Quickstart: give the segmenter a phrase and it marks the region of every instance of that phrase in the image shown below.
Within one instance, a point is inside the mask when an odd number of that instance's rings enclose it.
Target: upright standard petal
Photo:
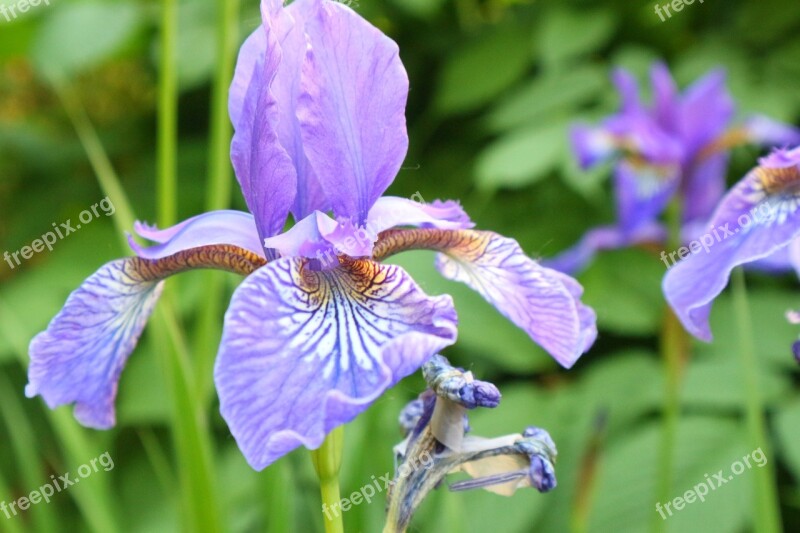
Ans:
[[[61,312],[52,320],[47,329],[32,339],[29,350],[31,360],[26,395],[31,398],[40,393],[50,408],[75,402],[75,417],[84,426],[105,430],[115,425],[115,412],[114,405],[119,377],[126,360],[134,348],[161,292],[161,284],[156,280],[148,280],[137,267],[137,260],[121,259],[107,264],[90,277],[70,296]]]
[[[456,317],[450,296],[428,297],[401,268],[365,260],[345,261],[339,268],[327,271],[310,271],[306,259],[284,258],[268,265],[247,278],[235,293],[226,315],[222,341],[216,365],[215,376],[222,414],[250,465],[260,470],[300,445],[313,449],[321,445],[326,434],[336,427],[351,420],[397,381],[415,371],[433,354],[454,342],[456,335]]]
[[[297,173],[290,156],[280,142],[277,130],[281,110],[271,87],[281,63],[282,54],[279,41],[280,29],[291,24],[280,0],[269,0],[262,3],[263,25],[257,31],[263,32],[263,37],[250,37],[241,52],[229,104],[235,131],[231,147],[231,157],[235,172],[249,209],[253,213],[261,239],[273,236],[282,230],[295,199],[297,186]],[[256,46],[264,46],[263,55],[256,55]],[[241,101],[242,86],[248,83],[247,88]]]
[[[737,266],[766,258],[782,250],[800,235],[800,150],[779,151],[761,161],[761,165],[752,171],[725,196],[709,223],[709,231],[724,235],[705,252],[700,248],[668,271],[663,282],[665,297],[686,329],[698,338],[709,341],[712,337],[708,320],[713,301],[727,284],[731,271]]]
[[[265,257],[264,247],[260,240],[254,217],[248,213],[230,210],[223,210],[201,214],[169,228],[161,230],[138,222],[134,223],[134,231],[141,237],[160,244],[149,247],[142,247],[129,236],[129,243],[132,249],[138,256],[150,259],[156,259],[172,255],[183,250],[211,245],[232,245],[250,251],[261,257]]]
[[[558,272],[541,266],[526,255],[516,241],[491,232],[468,230],[453,231],[429,229],[387,231],[376,244],[374,257],[381,258],[409,249],[428,249],[443,252],[437,258],[437,267],[445,277],[465,283],[475,290],[552,355],[562,366],[569,368],[588,350],[595,340],[597,332],[594,312],[580,301],[582,289],[577,282]]]
[[[337,2],[307,0],[316,7],[316,13],[306,21],[306,31],[310,40],[309,56],[303,66],[298,112],[305,151],[319,182],[331,203],[335,216],[349,218],[359,227],[365,224],[369,210],[394,179],[405,157],[408,145],[405,117],[405,108],[408,91],[408,78],[399,56],[396,44],[349,8]]]

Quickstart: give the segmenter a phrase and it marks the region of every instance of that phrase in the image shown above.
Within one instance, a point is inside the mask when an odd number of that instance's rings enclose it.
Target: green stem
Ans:
[[[680,395],[683,367],[688,359],[689,347],[689,339],[680,322],[671,309],[666,307],[659,343],[660,351],[664,362],[665,380],[665,392],[663,410],[662,444],[660,452],[657,502],[667,502],[672,500],[672,484],[675,465],[674,456],[680,419]],[[681,246],[682,215],[680,198],[676,198],[669,206],[667,212],[669,235],[667,246],[673,251]],[[653,518],[653,531],[664,531],[667,525],[656,512]]]
[[[210,153],[209,164],[210,174],[207,187],[206,210],[211,211],[228,208],[230,203],[232,176],[230,158],[230,142],[232,129],[228,114],[228,90],[233,74],[234,64],[238,42],[238,24],[239,0],[218,0],[218,54],[212,96],[210,126]],[[224,274],[210,271],[202,274],[206,277],[204,303],[199,312],[198,325],[194,340],[194,351],[196,355],[198,383],[201,397],[209,402],[213,397],[213,368],[218,344],[220,340],[223,309]]]
[[[760,371],[756,357],[744,272],[740,267],[732,274],[733,290],[733,297],[739,335],[741,370],[743,374],[747,427],[750,444],[754,449],[760,449],[766,457],[771,457],[765,417],[765,406],[761,397],[758,380]],[[771,533],[781,531],[781,520],[775,478],[774,459],[762,467],[754,469],[754,487],[755,513],[754,530],[758,532]]]
[[[341,465],[343,446],[343,427],[339,426],[328,435],[319,449],[311,451],[312,460],[319,479],[323,506],[327,513],[323,512],[326,533],[344,533],[342,515],[340,504],[339,473]]]
[[[163,227],[171,226],[176,222],[177,176],[177,105],[178,99],[177,76],[177,47],[178,7],[177,0],[163,0],[161,30],[160,64],[158,94],[158,134],[157,157],[158,174],[157,187],[157,216],[159,224]]]

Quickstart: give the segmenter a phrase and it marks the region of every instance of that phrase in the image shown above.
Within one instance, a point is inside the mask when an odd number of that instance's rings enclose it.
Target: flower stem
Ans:
[[[231,200],[232,169],[229,155],[232,129],[228,114],[228,89],[232,79],[238,41],[238,30],[239,0],[217,0],[218,19],[217,24],[218,49],[212,94],[210,121],[210,138],[209,175],[206,200],[206,211],[212,211],[228,208]],[[200,396],[206,402],[213,400],[213,368],[216,352],[221,336],[225,279],[223,273],[210,271],[205,273],[206,298],[198,314],[198,321],[194,341],[194,351],[198,362],[196,372]]]
[[[158,221],[162,228],[176,223],[177,177],[177,103],[178,98],[177,75],[177,39],[178,11],[177,0],[164,0],[162,9],[158,98],[158,120],[157,153],[158,178],[157,183],[157,205]]]
[[[663,410],[663,428],[657,494],[657,502],[669,502],[672,498],[672,486],[674,467],[674,451],[676,444],[681,411],[680,394],[682,373],[689,354],[689,340],[685,331],[672,310],[667,306],[665,312],[659,343],[665,370],[665,392]],[[669,234],[667,245],[671,250],[681,247],[681,231],[682,227],[681,198],[676,198],[671,203],[667,211]],[[664,531],[666,524],[656,512],[653,519],[654,531]]]
[[[311,451],[312,460],[320,482],[323,509],[330,510],[326,514],[323,510],[326,533],[343,533],[343,522],[340,508],[338,504],[340,502],[339,475],[341,465],[343,446],[343,426],[338,426],[328,435],[322,445],[316,450]]]
[[[744,272],[740,267],[732,274],[733,288],[733,297],[739,336],[741,370],[744,382],[746,421],[750,444],[754,450],[759,449],[763,452],[765,457],[771,457],[764,413],[765,407],[760,393],[758,380],[759,370],[755,354],[755,347],[749,310]],[[769,533],[781,531],[781,520],[775,480],[774,461],[754,470],[754,489],[755,510],[754,531]]]

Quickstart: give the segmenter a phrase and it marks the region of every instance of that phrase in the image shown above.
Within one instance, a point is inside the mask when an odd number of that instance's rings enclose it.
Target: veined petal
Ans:
[[[408,78],[399,56],[396,44],[349,8],[337,2],[307,0],[316,7],[316,13],[306,21],[306,31],[310,40],[309,54],[303,66],[300,97],[297,110],[306,154],[337,218],[348,218],[358,227],[365,224],[369,210],[394,179],[406,154],[408,143],[405,118],[405,108],[408,91]]]
[[[428,297],[401,268],[365,260],[343,262],[339,268],[327,271],[310,271],[304,259],[283,258],[268,265],[247,278],[235,293],[226,315],[222,341],[216,364],[215,376],[222,414],[250,465],[258,471],[300,445],[313,449],[321,445],[326,434],[336,427],[351,420],[397,381],[413,372],[440,349],[453,343],[456,336],[456,317],[450,296]]]
[[[400,197],[384,196],[377,200],[369,212],[367,226],[371,233],[377,234],[388,229],[403,226],[409,226],[444,229],[468,229],[475,226],[458,202],[436,200],[432,204],[428,204]]]
[[[38,334],[30,343],[29,383],[26,388],[27,397],[41,395],[50,408],[75,403],[75,417],[84,426],[105,430],[115,424],[114,402],[120,373],[136,344],[161,292],[162,280],[171,275],[195,268],[215,268],[247,275],[265,264],[265,260],[252,252],[232,246],[207,246],[182,251],[170,256],[154,260],[137,257],[115,260],[103,266],[70,295],[63,308],[44,331]]]
[[[28,373],[29,383],[26,388],[26,396],[33,397],[40,393],[50,408],[75,402],[75,418],[85,426],[105,430],[115,425],[115,412],[114,405],[119,377],[126,360],[134,348],[161,292],[161,283],[157,280],[148,280],[137,267],[142,263],[129,259],[121,259],[106,264],[71,294],[61,312],[52,320],[47,329],[32,339],[29,349],[31,361]]]
[[[429,229],[387,231],[382,235],[375,248],[374,257],[378,259],[408,249],[429,249],[444,252],[437,257],[437,266],[444,277],[465,283],[480,294],[552,355],[559,363],[568,368],[593,344],[597,334],[594,312],[579,301],[582,289],[577,282],[560,273],[540,265],[524,254],[516,241],[491,232],[468,230],[453,231]]]
[[[235,131],[231,146],[231,157],[235,172],[249,209],[253,213],[261,239],[273,236],[282,230],[295,199],[298,179],[294,164],[286,148],[281,145],[277,129],[281,114],[281,108],[272,89],[272,85],[282,60],[282,52],[279,39],[285,28],[291,27],[291,20],[279,0],[265,0],[262,4],[263,25],[255,31],[262,32],[264,37],[250,37],[243,47],[232,88],[229,104]],[[248,83],[247,87],[242,101],[242,87]],[[263,47],[263,54],[257,54],[257,47]]]
[[[141,237],[160,244],[145,248],[136,243],[130,235],[128,239],[132,249],[138,256],[149,259],[159,259],[188,249],[211,245],[231,245],[248,250],[263,258],[265,254],[264,247],[260,242],[254,218],[251,214],[239,211],[223,210],[201,214],[169,228],[160,230],[137,221],[134,225],[134,231]]]
[[[800,235],[800,159],[800,150],[779,152],[761,160],[761,166],[753,170],[726,195],[709,223],[710,230],[725,232],[726,236],[711,246],[707,253],[694,253],[670,269],[664,278],[663,287],[666,298],[687,330],[698,338],[709,341],[712,337],[708,320],[713,301],[727,284],[731,271],[737,266],[765,258],[781,250]]]

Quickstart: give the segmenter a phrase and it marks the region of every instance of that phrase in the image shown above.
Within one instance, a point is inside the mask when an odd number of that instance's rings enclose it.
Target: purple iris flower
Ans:
[[[598,250],[619,248],[647,242],[664,242],[667,233],[658,219],[674,196],[682,197],[683,240],[687,242],[693,239],[711,214],[725,190],[725,178],[730,148],[743,143],[755,143],[770,146],[800,143],[800,131],[760,115],[752,116],[735,126],[730,125],[735,113],[734,102],[726,90],[724,71],[715,70],[695,82],[680,94],[665,64],[655,63],[651,70],[653,102],[646,107],[639,98],[637,83],[629,72],[618,68],[611,77],[621,96],[621,110],[605,119],[599,127],[576,125],[571,132],[572,145],[581,166],[586,169],[613,158],[615,162],[613,184],[618,219],[616,223],[589,230],[577,245],[544,263],[562,272],[575,273],[587,265]]]
[[[698,338],[708,341],[712,338],[709,323],[709,315],[713,301],[726,286],[731,272],[735,267],[762,260],[789,261],[797,268],[800,264],[800,209],[800,147],[789,150],[777,150],[759,161],[759,166],[752,170],[724,196],[705,229],[711,236],[716,231],[720,238],[713,238],[713,245],[695,250],[667,272],[662,285],[666,298],[687,330]]]
[[[427,359],[455,341],[457,320],[450,295],[428,296],[403,269],[380,261],[400,251],[415,249],[438,251],[437,267],[445,277],[469,284],[564,366],[569,368],[596,338],[595,313],[580,302],[581,286],[570,277],[543,267],[527,257],[515,241],[490,232],[472,230],[469,218],[456,202],[425,203],[382,195],[398,173],[408,145],[404,113],[409,83],[395,43],[345,5],[323,0],[297,0],[285,8],[280,0],[262,1],[263,24],[243,44],[230,93],[230,115],[235,128],[231,158],[250,213],[227,211],[205,213],[163,231],[137,223],[135,232],[158,244],[144,249],[131,240],[136,256],[112,261],[93,274],[69,297],[63,309],[31,343],[28,396],[41,395],[50,407],[75,403],[75,417],[85,426],[104,429],[115,425],[114,404],[119,377],[159,297],[163,278],[193,268],[217,268],[246,275],[228,307],[214,375],[222,414],[250,465],[260,470],[299,445],[316,449],[332,429],[351,420],[397,381],[418,369]],[[281,234],[291,213],[296,224]]]

